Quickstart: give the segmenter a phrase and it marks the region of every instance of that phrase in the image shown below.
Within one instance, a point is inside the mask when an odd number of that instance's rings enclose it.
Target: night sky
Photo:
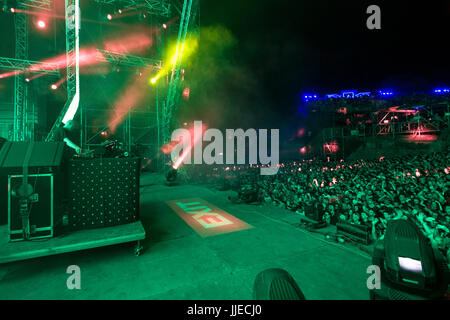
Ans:
[[[449,79],[449,51],[448,47],[450,7],[450,1],[422,1],[418,2],[404,1],[328,1],[324,0],[306,1],[229,0],[220,2],[214,1],[202,1],[201,21],[202,26],[222,24],[228,28],[237,39],[236,61],[250,68],[262,83],[262,86],[272,101],[281,101],[290,105],[294,104],[298,94],[304,92],[312,92],[321,94],[338,92],[345,89],[370,90],[386,87],[394,89],[415,90],[426,89],[435,85],[446,84]],[[381,30],[368,30],[365,22],[369,16],[365,11],[370,4],[377,4],[381,9]]]
[[[427,90],[440,86],[449,86],[449,36],[450,1],[439,0],[415,2],[401,0],[381,1],[342,1],[320,0],[308,1],[228,0],[224,1],[202,0],[201,5],[201,28],[200,49],[186,71],[186,83],[191,86],[191,99],[179,107],[179,120],[208,119],[213,126],[241,127],[274,127],[270,123],[288,122],[295,113],[303,93],[322,95],[348,89],[363,91],[382,89],[409,92],[417,90]],[[52,37],[53,31],[44,34],[31,30],[32,41],[30,59],[40,60],[64,52],[64,34],[61,25],[57,29],[57,42]],[[1,55],[9,57],[14,56],[14,38],[12,16],[3,14],[0,19]],[[85,22],[82,29],[82,42],[89,44],[118,33],[97,32],[98,26],[106,26],[107,22]],[[371,3],[381,7],[381,30],[369,30],[366,26],[367,15],[366,10]],[[84,0],[81,4],[83,17],[96,21],[98,7],[95,3]],[[3,82],[0,96],[2,100],[11,99],[12,80]],[[129,23],[137,25],[144,22],[130,19]],[[112,96],[104,85],[104,96]],[[130,30],[126,28],[114,32]]]

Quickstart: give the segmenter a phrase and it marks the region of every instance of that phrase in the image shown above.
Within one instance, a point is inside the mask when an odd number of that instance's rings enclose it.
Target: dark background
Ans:
[[[449,32],[450,1],[423,1],[419,2],[403,1],[328,1],[324,0],[310,1],[231,1],[220,4],[214,1],[202,1],[201,26],[224,24],[238,40],[234,57],[236,64],[244,66],[256,81],[255,91],[264,98],[260,105],[265,104],[268,110],[276,111],[272,116],[284,118],[293,116],[303,93],[320,94],[333,93],[348,89],[361,91],[383,89],[408,92],[417,90],[424,91],[449,84],[449,50],[446,44]],[[370,4],[377,4],[381,10],[381,30],[369,30],[366,26],[367,15],[366,10]],[[252,114],[259,112],[252,106]]]
[[[232,0],[220,5],[212,1],[202,1],[201,25],[223,24],[230,29],[239,42],[238,61],[250,66],[255,71],[264,76],[265,84],[276,94],[296,91],[300,88],[307,90],[318,90],[322,92],[356,87],[361,88],[370,88],[390,84],[398,77],[400,81],[424,81],[432,84],[448,80],[449,62],[449,50],[446,44],[449,32],[450,5],[449,1],[360,1],[271,1],[259,0],[237,1]],[[381,10],[381,30],[370,30],[366,28],[366,21],[369,16],[365,11],[370,4],[377,4]]]
[[[442,0],[414,2],[401,0],[389,1],[332,1],[328,0],[300,1],[237,0],[217,1],[202,0],[201,5],[201,33],[200,48],[192,62],[192,69],[186,68],[186,84],[191,86],[191,98],[180,107],[180,121],[187,119],[208,120],[212,126],[273,127],[291,120],[300,104],[302,94],[307,93],[322,95],[348,89],[355,89],[359,91],[389,89],[395,92],[424,91],[441,86],[449,86],[449,51],[448,46],[450,2]],[[64,34],[61,22],[52,22],[47,33],[30,30],[30,59],[38,60],[64,53]],[[107,29],[108,22],[92,23],[98,16],[98,4],[83,0],[81,4],[82,18],[89,18],[92,22],[82,22],[82,43],[93,44],[119,30]],[[0,13],[0,33],[1,39],[0,56],[14,57],[14,37],[12,16]],[[367,15],[366,10],[371,3],[381,7],[381,30],[369,30],[366,26]],[[9,78],[0,82],[0,101],[12,101],[13,80]],[[225,44],[220,38],[208,37],[208,28],[225,30],[231,39]],[[101,90],[96,88],[94,96],[114,97],[118,90],[113,88]],[[63,92],[57,100],[58,108],[66,101]],[[130,19],[128,25],[145,22]],[[86,95],[90,86],[82,84]],[[49,85],[43,79],[42,89]],[[47,98],[51,102],[56,98]]]

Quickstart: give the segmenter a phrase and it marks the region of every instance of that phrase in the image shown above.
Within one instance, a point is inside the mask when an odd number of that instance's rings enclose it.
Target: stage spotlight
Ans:
[[[122,14],[122,10],[120,9],[118,9],[118,13],[121,14]]]
[[[30,79],[29,78],[25,78],[26,83],[27,82],[30,82]]]
[[[44,20],[40,19],[36,22],[36,26],[40,29],[45,29],[46,27],[46,22]]]
[[[55,90],[59,87],[55,84],[52,84],[51,87],[52,90]]]
[[[190,88],[185,88],[182,93],[182,96],[186,99],[188,99],[190,95]]]
[[[146,12],[143,11],[139,13],[138,20],[141,21],[147,18],[147,16]]]
[[[253,298],[256,300],[306,300],[306,299],[301,289],[291,275],[286,270],[278,268],[270,268],[261,272],[256,276],[253,287]]]
[[[107,14],[107,16],[106,16],[108,20],[112,20],[112,15],[111,14]]]
[[[432,247],[429,240],[413,221],[400,219],[388,221],[384,239],[379,239],[375,245],[372,261],[372,264],[380,268],[381,276],[379,288],[375,288],[370,290],[371,299],[405,300],[442,299],[449,283],[450,272],[442,254],[439,250]]]
[[[177,176],[177,169],[171,167],[168,172],[166,176],[167,184],[170,185],[174,185],[176,184]]]
[[[7,13],[12,12],[10,13],[15,13],[16,10],[14,6],[17,5],[16,1],[4,0],[3,0],[3,4],[2,9],[3,12]]]
[[[167,29],[167,25],[164,23],[163,22],[162,27],[165,29]]]

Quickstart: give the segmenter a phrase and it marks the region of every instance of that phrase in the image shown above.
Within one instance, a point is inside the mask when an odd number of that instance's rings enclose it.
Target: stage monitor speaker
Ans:
[[[28,163],[28,173],[37,173],[38,168],[40,173],[47,173],[53,168],[60,167],[64,148],[64,142],[6,142],[0,152],[0,167],[5,173],[5,171],[9,174],[21,174],[28,151],[32,152],[31,153]]]

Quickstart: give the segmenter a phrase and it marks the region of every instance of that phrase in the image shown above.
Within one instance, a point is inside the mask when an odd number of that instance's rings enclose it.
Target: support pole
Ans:
[[[14,118],[14,141],[25,141],[31,139],[27,135],[27,102],[28,90],[24,75],[22,74],[15,75]],[[15,59],[27,60],[28,56],[28,15],[26,14],[18,13],[14,15],[15,31]],[[19,8],[24,9],[21,4]]]
[[[79,0],[65,0],[66,51],[67,67],[67,93],[68,97],[67,101],[51,129],[45,141],[52,141],[55,133],[60,124],[72,120],[75,115],[78,108],[80,99],[79,84],[79,39],[80,19]]]

